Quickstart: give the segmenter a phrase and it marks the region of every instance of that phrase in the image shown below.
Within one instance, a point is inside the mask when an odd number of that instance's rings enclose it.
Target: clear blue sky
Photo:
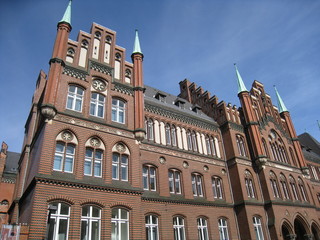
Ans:
[[[89,32],[92,22],[96,22],[117,32],[117,44],[127,49],[127,60],[131,61],[130,56],[132,50],[135,28],[139,29],[141,47],[144,54],[144,79],[146,84],[174,94],[179,94],[179,81],[187,78],[227,103],[230,102],[239,106],[235,73],[233,63],[237,64],[248,90],[255,79],[263,83],[276,105],[274,83],[290,112],[298,134],[306,131],[319,140],[320,132],[315,120],[320,120],[319,106],[320,86],[320,1],[310,0],[273,0],[269,1],[255,0],[186,0],[182,1],[176,0],[74,0],[72,4],[72,30],[70,38],[76,40],[79,30]],[[20,151],[23,139],[24,125],[30,110],[32,96],[40,69],[48,72],[48,62],[51,56],[56,30],[56,24],[62,17],[68,2],[67,0],[0,0],[0,67],[1,73],[0,112],[0,141],[7,142],[11,151]]]

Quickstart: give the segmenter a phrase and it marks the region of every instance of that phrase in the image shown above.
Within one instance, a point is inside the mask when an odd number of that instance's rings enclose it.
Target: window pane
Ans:
[[[54,162],[54,168],[52,169],[57,170],[62,170],[62,156],[60,155],[55,155]]]
[[[81,221],[81,240],[88,240],[88,234],[87,229],[88,225],[87,221]]]
[[[121,211],[121,219],[128,219],[128,211],[127,211],[123,209],[119,210]]]
[[[90,210],[89,212],[90,208],[89,206],[86,206],[82,208],[82,216],[89,216]]]
[[[114,240],[119,240],[118,234],[117,234],[118,232],[118,228],[116,222],[112,222],[112,230],[111,235],[112,233],[111,239]]]
[[[68,221],[67,219],[60,219],[59,229],[58,234],[58,240],[65,240],[67,239],[67,235]]]
[[[100,209],[96,207],[92,207],[92,216],[95,217],[100,217]]]
[[[92,221],[92,233],[91,240],[99,240],[99,223],[98,221],[94,221],[93,223]]]
[[[61,215],[69,215],[69,206],[63,203],[61,203],[61,212],[60,210]]]
[[[128,177],[127,174],[128,176],[127,171],[127,166],[122,166],[121,169],[121,179],[124,180],[128,180]]]
[[[87,175],[91,175],[92,174],[91,171],[91,163],[92,165],[91,161],[85,161],[84,166],[84,174]]]
[[[66,156],[65,165],[65,169],[63,169],[67,172],[72,172],[73,162],[73,158],[67,157]]]
[[[121,240],[127,240],[129,239],[128,232],[128,223],[126,222],[122,222],[121,225]]]
[[[95,162],[94,173],[94,175],[100,177],[101,175],[101,162]]]
[[[72,155],[74,154],[75,147],[72,145],[68,144],[67,146],[67,150],[66,153]]]
[[[56,228],[56,223],[55,219],[51,218],[50,217],[49,223],[48,238],[48,240],[53,240],[54,232],[55,226]]]

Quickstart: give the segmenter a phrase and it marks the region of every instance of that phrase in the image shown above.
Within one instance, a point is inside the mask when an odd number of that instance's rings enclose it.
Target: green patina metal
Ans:
[[[135,53],[139,53],[142,54],[141,47],[140,48],[140,43],[138,34],[138,30],[135,30],[135,39],[134,43],[133,54]]]
[[[240,74],[237,68],[236,64],[234,64],[236,72],[237,78],[238,82],[237,80],[238,86],[238,94],[242,92],[246,92],[244,91],[248,92],[248,90],[247,90]]]
[[[275,91],[276,93],[278,105],[278,108],[280,113],[284,112],[288,112],[288,110],[285,105],[276,88],[276,86],[274,86]]]
[[[64,14],[62,18],[59,22],[60,23],[64,22],[69,24],[71,27],[71,6],[72,0],[69,0],[69,3]]]

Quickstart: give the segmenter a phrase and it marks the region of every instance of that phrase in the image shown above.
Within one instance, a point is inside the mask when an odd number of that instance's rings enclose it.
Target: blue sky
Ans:
[[[291,0],[230,0],[226,1],[220,0],[95,0],[90,1],[74,0],[72,7],[72,30],[70,38],[76,40],[79,30],[89,32],[92,22],[96,22],[117,32],[117,44],[127,49],[127,60],[130,61],[135,29],[139,30],[141,47],[144,54],[144,80],[146,84],[174,94],[179,94],[179,81],[186,78],[207,90],[222,100],[239,106],[235,73],[233,63],[236,62],[248,90],[254,80],[260,81],[276,103],[273,85],[275,84],[291,115],[298,135],[306,131],[320,141],[320,132],[316,121],[320,119],[319,107],[320,83],[320,1],[312,0],[297,1]],[[0,58],[1,80],[0,106],[1,110],[0,121],[0,141],[6,141],[11,151],[20,151],[23,139],[24,125],[30,110],[32,96],[40,69],[48,72],[48,62],[51,56],[56,30],[56,24],[62,17],[68,2],[67,0],[1,0],[0,5]]]

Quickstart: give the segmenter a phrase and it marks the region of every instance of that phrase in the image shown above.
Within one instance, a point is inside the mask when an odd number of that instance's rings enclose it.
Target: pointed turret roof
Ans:
[[[135,40],[134,42],[133,53],[131,54],[138,53],[142,54],[141,47],[140,48],[140,43],[138,34],[138,30],[135,30]]]
[[[71,27],[71,6],[72,0],[69,0],[69,3],[62,18],[59,22],[60,23],[64,22],[69,24]]]
[[[237,77],[238,89],[238,94],[245,91],[248,92],[248,90],[247,90],[240,74],[237,68],[236,63],[234,63],[235,68]]]
[[[288,112],[288,110],[285,105],[277,90],[275,84],[274,87],[276,93],[278,105],[278,108],[280,113],[284,112]]]

